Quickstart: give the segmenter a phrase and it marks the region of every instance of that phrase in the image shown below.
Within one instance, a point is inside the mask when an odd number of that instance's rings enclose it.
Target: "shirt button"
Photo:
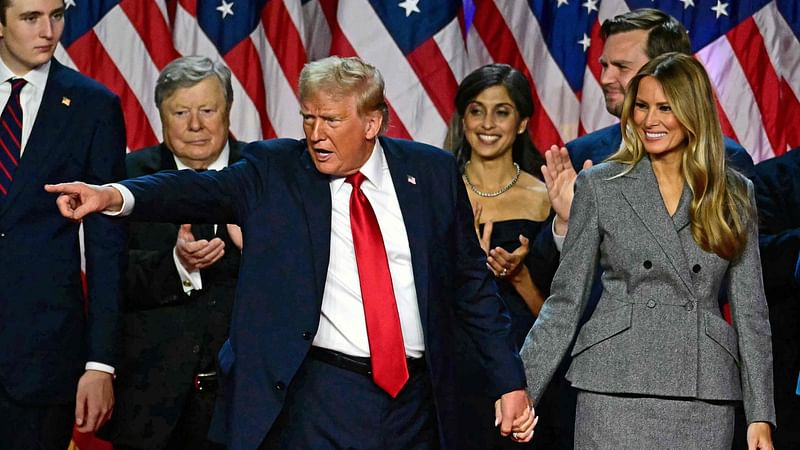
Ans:
[[[275,387],[276,390],[280,391],[284,390],[286,386],[285,385],[284,383],[279,381],[279,382],[276,383],[274,387]]]
[[[194,345],[192,348],[192,352],[196,354],[199,353],[200,349],[200,346],[198,345]]]
[[[312,333],[308,331],[304,331],[302,334],[303,339],[306,340],[310,340]]]
[[[647,303],[647,307],[652,308],[653,308],[657,305],[656,304],[655,300],[650,299]]]
[[[650,270],[652,266],[652,262],[649,260],[645,260],[643,264],[643,266],[644,268]]]
[[[699,264],[695,264],[692,269],[694,273],[699,273],[701,270],[701,266]]]
[[[694,308],[694,302],[690,301],[685,304],[685,308],[687,312],[691,312]]]

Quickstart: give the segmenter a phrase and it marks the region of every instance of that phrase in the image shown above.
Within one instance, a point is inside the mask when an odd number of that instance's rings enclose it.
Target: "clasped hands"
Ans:
[[[516,442],[528,442],[532,439],[535,427],[538,422],[538,416],[535,415],[535,411],[529,400],[525,390],[521,389],[505,393],[495,403],[495,426],[500,426],[500,432],[502,436],[507,436],[511,435],[511,439]]]
[[[182,265],[190,272],[207,268],[219,260],[225,253],[225,244],[223,240],[218,237],[208,240],[204,239],[196,240],[192,233],[190,224],[182,224],[179,230],[175,248],[176,254]],[[228,234],[232,241],[241,252],[242,247],[242,237],[241,230],[237,225],[231,224],[227,224],[227,230]]]

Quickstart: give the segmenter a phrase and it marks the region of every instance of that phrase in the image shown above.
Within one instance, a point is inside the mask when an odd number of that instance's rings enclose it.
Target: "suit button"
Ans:
[[[693,272],[695,273],[699,273],[701,270],[701,266],[699,264],[695,264],[692,268]]]
[[[6,236],[6,234],[4,233],[0,233],[0,238],[5,238]]]
[[[192,352],[196,354],[199,353],[200,349],[200,346],[198,345],[194,345],[192,348]]]
[[[686,311],[691,312],[694,308],[694,302],[690,301],[686,303],[685,306]]]
[[[652,262],[649,260],[645,260],[643,264],[643,266],[644,268],[650,270],[652,266]]]
[[[312,333],[308,331],[304,331],[302,334],[303,339],[306,340],[310,340]]]
[[[276,383],[274,387],[275,387],[276,390],[280,391],[284,390],[286,386],[285,385],[284,383],[279,381],[279,382]]]
[[[211,299],[213,300],[209,300],[208,305],[211,306],[215,306],[217,302],[216,301],[216,300]]]
[[[647,303],[647,307],[652,308],[653,308],[657,305],[656,304],[655,300],[650,299]]]

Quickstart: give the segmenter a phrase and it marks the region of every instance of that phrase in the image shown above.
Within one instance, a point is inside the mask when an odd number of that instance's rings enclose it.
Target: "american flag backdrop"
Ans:
[[[306,61],[330,55],[358,55],[377,66],[385,76],[391,112],[390,135],[442,145],[457,83],[471,70],[489,62],[506,62],[522,70],[530,79],[537,109],[529,128],[540,150],[615,122],[605,110],[600,85],[598,60],[602,47],[598,26],[604,19],[636,7],[655,7],[668,12],[683,22],[690,31],[696,56],[705,64],[717,89],[724,132],[742,143],[758,162],[800,145],[800,35],[800,2],[793,0],[246,0],[66,0],[67,26],[56,58],[107,85],[122,97],[128,130],[128,146],[132,150],[160,141],[160,120],[154,104],[153,87],[159,70],[174,57],[196,53],[223,60],[233,71],[235,99],[232,114],[232,132],[241,140],[302,136],[296,92],[298,74]]]
[[[704,63],[716,88],[725,133],[742,143],[757,163],[800,145],[800,0],[257,0],[66,0],[66,29],[56,56],[62,62],[102,82],[122,98],[130,151],[161,140],[161,126],[152,91],[160,68],[179,55],[198,54],[225,61],[234,74],[234,98],[230,130],[241,140],[303,136],[296,92],[298,75],[305,62],[333,54],[344,56],[358,55],[379,68],[385,77],[391,117],[390,135],[441,145],[453,107],[452,102],[458,82],[475,67],[492,62],[506,62],[522,70],[530,80],[536,107],[529,127],[535,143],[542,150],[615,122],[606,111],[599,82],[601,43],[598,26],[605,19],[634,8],[651,7],[662,9],[682,21],[690,31],[696,57]]]

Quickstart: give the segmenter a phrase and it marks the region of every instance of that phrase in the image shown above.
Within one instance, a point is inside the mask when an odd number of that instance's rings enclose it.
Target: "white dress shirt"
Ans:
[[[181,263],[177,255],[175,247],[173,250],[173,259],[182,284],[183,291],[188,294],[194,290],[200,290],[203,288],[200,270],[188,271]],[[220,154],[215,161],[208,166],[207,170],[221,170],[227,167],[229,159],[229,144],[226,143]],[[183,163],[179,158],[173,155],[178,170],[193,169]],[[217,224],[214,224],[214,231],[216,234]]]
[[[0,108],[4,108],[11,94],[11,84],[6,81],[11,78],[21,78],[25,79],[27,83],[22,89],[20,93],[20,100],[23,116],[21,143],[21,155],[24,155],[24,150],[31,133],[32,127],[38,114],[49,72],[50,61],[30,71],[22,77],[17,76],[0,60],[0,104]]]
[[[352,186],[341,177],[331,178],[330,185],[332,203],[330,257],[323,297],[320,324],[312,345],[341,352],[353,356],[366,357],[370,356],[366,325],[351,229],[349,207]],[[372,154],[360,171],[367,177],[360,188],[375,211],[386,249],[391,277],[400,319],[405,348],[407,356],[417,358],[422,356],[424,351],[424,339],[416,293],[409,243],[400,207],[383,150],[377,141]]]

